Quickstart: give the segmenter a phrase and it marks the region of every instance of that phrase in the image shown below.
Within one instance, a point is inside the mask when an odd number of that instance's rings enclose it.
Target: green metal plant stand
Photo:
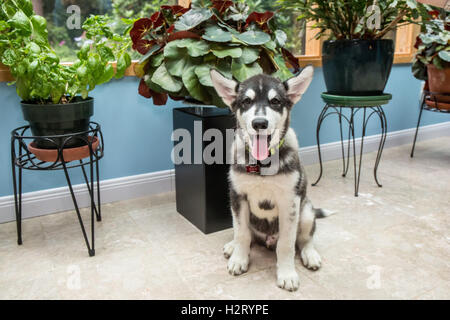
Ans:
[[[379,187],[383,186],[378,182],[377,171],[381,158],[387,134],[387,120],[382,106],[388,103],[392,98],[392,94],[385,94],[374,96],[342,96],[323,93],[321,96],[326,104],[319,117],[316,131],[320,168],[320,172],[317,181],[311,185],[316,186],[322,177],[323,169],[322,158],[320,146],[320,131],[323,121],[329,116],[333,114],[338,115],[340,128],[341,146],[343,165],[343,171],[342,176],[345,177],[348,172],[350,160],[350,145],[353,144],[353,153],[355,188],[355,196],[358,196],[362,159],[364,140],[366,133],[366,129],[368,122],[373,115],[379,116],[381,127],[381,137],[374,168],[374,175],[375,181]],[[362,131],[359,164],[356,163],[355,130],[355,117],[360,110],[363,114],[362,123]],[[347,152],[347,161],[345,155],[342,123],[344,119],[349,125]],[[347,116],[345,110],[351,110]]]

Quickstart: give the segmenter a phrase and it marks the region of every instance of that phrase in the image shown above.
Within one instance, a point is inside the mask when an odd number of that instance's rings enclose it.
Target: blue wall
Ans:
[[[171,147],[172,108],[184,106],[179,102],[169,101],[167,106],[153,106],[150,100],[140,97],[137,92],[138,82],[133,76],[98,87],[92,95],[95,99],[95,113],[93,120],[101,124],[105,139],[105,157],[102,161],[100,168],[101,179],[108,179],[157,171],[173,168],[170,158]],[[411,75],[410,65],[394,65],[386,90],[393,95],[393,100],[384,108],[387,115],[389,131],[395,131],[415,127],[418,115],[418,102],[421,83]],[[0,84],[0,196],[12,194],[10,154],[10,132],[13,128],[27,124],[22,118],[18,97],[14,87],[9,87],[5,82]],[[301,147],[315,145],[316,121],[323,105],[319,94],[325,90],[322,69],[316,68],[315,77],[310,87],[299,104],[295,106],[292,116],[292,125],[299,136]],[[62,172],[24,172],[24,192],[28,192],[64,186],[65,182]],[[338,120],[330,118],[324,122],[321,133],[321,142],[325,143],[339,140]],[[449,120],[434,113],[426,113],[423,118],[423,125]],[[374,117],[367,135],[379,133],[379,124]],[[73,184],[81,183],[81,176],[76,169],[72,170]]]

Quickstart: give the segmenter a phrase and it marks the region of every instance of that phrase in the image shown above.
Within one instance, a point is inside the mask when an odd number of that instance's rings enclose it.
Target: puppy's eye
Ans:
[[[270,100],[270,103],[273,105],[279,105],[281,103],[279,99],[275,98],[274,98]]]
[[[246,97],[243,101],[243,104],[248,105],[249,105],[253,102],[252,101],[251,99],[247,97],[247,99]]]

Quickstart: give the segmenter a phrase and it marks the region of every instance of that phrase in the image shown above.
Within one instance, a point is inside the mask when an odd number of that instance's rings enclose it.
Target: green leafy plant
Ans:
[[[396,29],[400,25],[407,23],[417,23],[418,17],[428,17],[427,11],[429,7],[414,0],[375,0],[371,1],[361,0],[337,0],[333,1],[321,0],[278,0],[277,2],[282,5],[284,10],[293,11],[298,13],[298,19],[304,19],[315,22],[313,27],[319,29],[317,37],[327,36],[331,39],[379,39],[385,36],[389,32]],[[379,26],[374,27],[376,20],[379,16]]]
[[[285,80],[294,75],[285,64],[287,60],[296,71],[299,67],[297,59],[284,48],[287,38],[285,33],[277,27],[273,19],[274,13],[269,11],[262,13],[254,12],[250,13],[247,4],[240,2],[212,0],[211,1],[193,1],[191,9],[178,6],[163,6],[149,18],[143,18],[136,21],[130,33],[134,49],[143,56],[135,69],[137,75],[142,78],[139,87],[139,92],[142,96],[153,99],[155,105],[165,105],[169,96],[176,100],[188,99],[203,103],[224,107],[223,103],[215,91],[210,76],[210,71],[213,67],[227,77],[242,81],[254,75],[264,72]]]
[[[423,80],[428,80],[427,65],[432,64],[439,69],[443,69],[450,66],[450,23],[447,12],[443,11],[441,19],[439,11],[434,10],[430,12],[430,15],[435,18],[431,20],[431,24],[426,26],[426,30],[417,37],[415,47],[417,50],[413,63],[412,68],[413,75],[418,79]]]
[[[86,20],[83,27],[90,42],[85,43],[77,53],[78,60],[73,65],[62,65],[59,58],[49,44],[46,18],[34,14],[31,0],[4,0],[0,8],[0,50],[1,62],[9,67],[14,78],[18,95],[25,101],[39,104],[54,103],[68,103],[77,95],[87,98],[90,91],[98,85],[110,81],[115,75],[118,79],[123,76],[125,70],[131,63],[131,59],[123,45],[128,39],[111,31],[107,18],[102,16],[92,16]],[[110,62],[117,60],[117,74]]]

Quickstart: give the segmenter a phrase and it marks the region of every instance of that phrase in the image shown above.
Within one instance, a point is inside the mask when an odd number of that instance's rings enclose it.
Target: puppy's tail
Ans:
[[[313,209],[315,214],[316,219],[319,219],[328,217],[334,214],[335,214],[335,212],[328,210],[319,208],[315,208]]]

